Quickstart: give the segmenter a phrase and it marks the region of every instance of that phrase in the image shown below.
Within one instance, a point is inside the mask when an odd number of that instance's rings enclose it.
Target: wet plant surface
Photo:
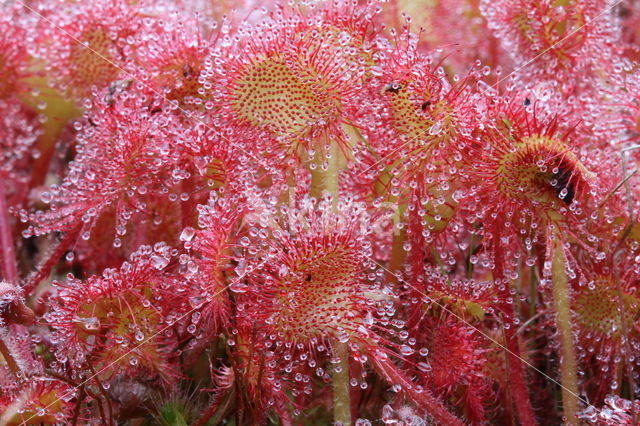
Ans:
[[[630,0],[389,0],[267,1],[141,0],[31,1],[0,1],[0,425],[318,425],[636,425],[640,420],[640,179],[640,4]]]

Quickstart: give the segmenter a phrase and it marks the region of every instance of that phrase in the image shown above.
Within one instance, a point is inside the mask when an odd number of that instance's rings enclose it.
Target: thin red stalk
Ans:
[[[279,418],[281,426],[293,426],[293,422],[291,418],[288,410],[283,405],[282,401],[278,401],[275,406],[275,410]]]
[[[0,353],[3,357],[7,364],[9,368],[16,376],[20,376],[20,369],[17,363],[10,350],[3,341],[2,336],[0,336]]]
[[[400,29],[402,28],[402,24],[400,20],[401,16],[400,11],[398,4],[398,0],[393,0],[389,3],[391,10],[391,15],[393,18],[393,24],[395,28]]]
[[[230,399],[230,393],[233,391],[225,392],[224,391],[214,395],[210,404],[207,406],[198,419],[194,424],[194,426],[205,426],[209,421],[219,410],[219,408],[224,409],[226,409],[226,404],[227,406]],[[225,402],[224,406],[221,408],[221,404]]]
[[[463,426],[464,424],[460,419],[453,414],[439,401],[433,396],[429,390],[425,389],[418,391],[415,384],[402,372],[398,369],[388,357],[384,358],[372,351],[368,355],[376,371],[390,383],[401,386],[402,390],[408,396],[429,414],[434,419],[436,424],[452,426]]]
[[[518,418],[523,426],[532,426],[537,424],[531,403],[525,377],[525,367],[521,355],[517,331],[517,327],[511,324],[504,331],[508,362],[510,373],[511,392]],[[503,302],[500,307],[506,317],[506,321],[510,321],[516,314],[514,305],[505,302],[511,297],[509,294],[509,286],[505,285],[502,291],[499,290],[499,296]],[[505,276],[502,263],[502,250],[496,248],[496,259],[497,257],[495,280],[505,279]]]
[[[96,402],[96,406],[98,407],[101,423],[101,424],[106,425],[111,424],[107,422],[107,421],[103,406],[100,399],[97,396],[97,395],[92,392],[91,392],[85,388],[85,391],[89,397],[91,397]]]
[[[89,364],[90,369],[98,386],[99,391],[104,397],[107,405],[109,418],[109,423],[113,425],[113,410],[110,398],[106,392],[104,387],[99,378],[99,376],[96,372],[93,366]]]
[[[75,408],[74,407],[73,417],[70,423],[72,426],[76,426],[77,424],[81,406],[86,396],[84,386],[81,386],[80,389]]]
[[[508,363],[510,371],[511,391],[518,418],[523,426],[533,425],[537,424],[530,401],[524,373],[524,365],[520,356],[520,351],[517,333],[517,329],[513,325],[504,330],[506,345],[508,351],[507,355],[508,359]]]
[[[8,206],[4,184],[4,182],[0,181],[0,241],[2,253],[2,266],[5,280],[13,284],[18,284],[18,274],[13,241],[9,220]]]
[[[9,220],[8,206],[4,184],[1,180],[0,182],[0,249],[2,252],[2,268],[5,280],[12,284],[17,284],[18,280],[18,274],[13,241]],[[3,340],[5,333],[0,338],[0,352],[7,363],[11,371],[17,376],[21,374],[19,364],[12,353],[10,349]],[[10,332],[16,332],[15,327],[9,327]]]

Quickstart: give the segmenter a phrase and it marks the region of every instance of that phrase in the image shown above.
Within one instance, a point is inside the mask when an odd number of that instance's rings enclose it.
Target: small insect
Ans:
[[[618,7],[618,16],[621,18],[627,18],[631,16],[633,14],[631,9],[625,5],[624,4],[620,4]]]
[[[134,80],[128,79],[124,79],[122,80],[118,80],[112,83],[108,88],[108,93],[105,95],[104,100],[109,106],[112,106],[115,100],[115,96],[125,91],[129,88],[133,81]]]
[[[195,74],[195,72],[193,68],[188,64],[184,64],[183,69],[183,77],[186,78],[192,78]]]
[[[574,199],[575,193],[575,186],[571,179],[571,172],[569,169],[559,166],[557,172],[553,174],[551,179],[550,184],[554,189],[557,196],[563,200],[566,204],[570,205]],[[562,190],[566,191],[564,197],[561,197]]]
[[[386,93],[390,92],[396,94],[394,93],[398,93],[402,88],[402,85],[399,83],[395,82],[391,82],[384,88],[384,92]]]
[[[422,111],[426,111],[427,108],[432,105],[431,101],[426,101],[422,103],[421,108]]]

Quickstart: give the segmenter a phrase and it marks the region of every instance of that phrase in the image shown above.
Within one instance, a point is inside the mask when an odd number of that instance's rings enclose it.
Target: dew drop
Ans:
[[[184,228],[180,235],[180,240],[184,242],[188,242],[192,240],[195,235],[195,231],[194,228],[190,227],[185,227],[187,228]]]

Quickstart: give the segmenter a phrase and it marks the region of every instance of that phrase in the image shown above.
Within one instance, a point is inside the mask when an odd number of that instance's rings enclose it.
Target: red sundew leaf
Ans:
[[[23,424],[54,424],[68,422],[72,419],[73,407],[72,400],[76,392],[71,386],[58,380],[43,378],[33,378],[29,383],[14,389],[4,388],[0,389],[0,411],[5,425],[16,426]]]
[[[93,276],[84,281],[71,278],[66,282],[57,284],[57,294],[51,297],[50,311],[45,315],[45,319],[52,327],[58,362],[69,362],[74,369],[89,369],[103,381],[123,380],[129,378],[161,381],[171,383],[178,377],[179,371],[176,363],[178,338],[176,330],[169,327],[191,307],[186,300],[190,293],[181,278],[165,271],[171,260],[170,250],[166,245],[158,244],[153,248],[149,246],[143,247],[118,269],[106,269],[101,276]]]
[[[609,11],[610,4],[605,0],[567,1],[559,5],[551,0],[540,1],[530,0],[522,0],[505,2],[482,0],[480,8],[490,27],[502,42],[503,48],[511,54],[516,61],[515,67],[532,61],[531,69],[526,70],[525,76],[538,75],[544,78],[564,80],[564,77],[571,78],[579,68],[599,67],[612,62],[613,41],[618,37],[612,15]]]
[[[429,330],[420,341],[425,342],[424,350],[427,354],[422,362],[426,364],[419,372],[423,377],[424,385],[433,389],[438,395],[442,395],[447,399],[457,400],[456,406],[473,424],[485,420],[495,400],[495,394],[492,388],[493,380],[489,377],[486,338],[480,336],[474,328],[450,316],[446,316],[437,320],[431,316],[419,325],[420,330]]]
[[[266,194],[277,191],[280,185],[285,179],[280,170],[278,162],[270,161],[261,157],[261,153],[252,145],[251,134],[229,127],[222,126],[220,122],[211,122],[207,120],[200,122],[194,127],[183,129],[181,133],[176,135],[176,141],[179,145],[181,154],[180,165],[184,171],[189,172],[193,178],[191,191],[199,195],[196,199],[201,203],[206,203],[210,191],[228,192],[232,194],[255,191]]]
[[[292,424],[291,414],[292,408],[298,406],[291,400],[301,393],[306,392],[301,388],[308,387],[309,377],[298,373],[294,380],[290,380],[290,374],[280,369],[282,361],[279,355],[268,349],[266,340],[256,337],[255,331],[245,326],[246,324],[232,330],[232,334],[227,341],[232,355],[230,369],[215,370],[211,373],[215,374],[214,383],[223,388],[230,385],[229,380],[233,379],[233,385],[239,390],[242,409],[247,411],[246,415],[246,422],[260,423],[264,422],[270,412],[275,413],[280,419],[283,424]]]
[[[442,142],[447,137],[458,138],[447,142],[452,150],[456,150],[456,142],[471,131],[475,110],[466,82],[451,84],[441,68],[436,68],[432,63],[432,58],[423,55],[416,50],[412,42],[407,41],[399,46],[380,64],[379,75],[372,80],[367,96],[375,109],[362,111],[371,114],[370,122],[382,120],[382,125],[379,129],[369,126],[373,140],[379,144],[380,155],[384,156],[393,151],[397,155],[413,156],[416,161],[426,161],[425,155],[421,156],[419,150],[434,149],[438,142]],[[443,160],[452,154],[442,152],[436,159]]]
[[[39,35],[41,42],[37,55],[47,63],[51,71],[49,75],[60,89],[80,102],[86,96],[91,94],[92,86],[102,89],[118,78],[124,63],[129,60],[132,38],[137,32],[144,29],[142,24],[143,12],[139,6],[125,1],[95,0],[81,3],[65,3],[53,10],[44,11],[48,21],[41,21],[42,28]]]
[[[108,211],[116,221],[117,226],[124,226],[133,214],[143,212],[146,202],[151,196],[169,198],[168,192],[174,181],[172,175],[178,163],[179,153],[173,140],[185,128],[173,121],[170,113],[161,111],[157,114],[153,100],[138,94],[118,95],[113,99],[108,92],[103,99],[94,99],[95,106],[83,122],[76,147],[77,154],[61,185],[53,187],[43,195],[44,201],[51,203],[52,207],[48,212],[39,212],[32,217],[37,227],[34,232],[39,233],[69,230],[81,222],[90,225]]]
[[[619,150],[632,147],[640,142],[640,71],[636,70],[611,79],[613,84],[603,87],[599,87],[599,94],[606,100],[591,103],[586,111],[593,116],[594,126],[594,132],[603,138],[607,146],[612,146]],[[637,159],[640,155],[637,149],[633,149],[625,154],[629,158]]]
[[[473,70],[461,81],[446,75],[441,64],[434,64],[433,56],[425,54],[417,48],[415,37],[406,31],[400,35],[394,47],[380,60],[367,90],[361,97],[360,121],[363,125],[364,140],[359,151],[361,161],[349,172],[353,185],[352,190],[366,197],[379,197],[401,205],[413,203],[428,231],[434,233],[442,231],[455,213],[463,170],[462,163],[463,155],[472,143],[472,134],[477,127],[481,117],[477,106],[479,95],[473,92],[471,83],[477,80],[477,70]]]
[[[507,247],[523,239],[530,246],[546,233],[549,225],[557,225],[563,228],[573,226],[572,232],[580,232],[576,225],[586,220],[588,201],[593,193],[594,176],[582,163],[571,147],[570,141],[571,135],[558,133],[556,119],[540,121],[522,108],[507,104],[495,110],[495,122],[482,133],[482,143],[475,145],[468,158],[469,191],[464,198],[464,211],[468,211],[470,220],[482,224],[485,248],[493,253],[499,247],[504,255],[509,251]],[[498,255],[494,262],[503,262],[502,257]]]
[[[450,425],[464,425],[462,421],[448,411],[444,405],[428,390],[416,384],[391,362],[388,357],[377,354],[371,354],[370,357],[371,362],[378,373],[382,376],[389,382],[400,387],[400,391],[406,394],[431,416],[438,423]]]
[[[46,62],[48,74],[51,82],[80,104],[95,88],[100,91],[117,79],[130,77],[129,70],[136,67],[135,49],[140,41],[157,38],[157,30],[163,19],[173,19],[167,11],[176,9],[164,7],[162,3],[151,6],[143,2],[130,2],[122,0],[93,0],[85,2],[66,3],[52,10],[45,7],[40,13],[47,17],[39,23],[42,27],[39,33],[40,47],[34,52],[36,56]]]
[[[145,83],[150,91],[155,95],[161,94],[171,100],[178,100],[182,107],[204,109],[210,110],[213,106],[213,102],[207,100],[202,82],[201,71],[205,70],[204,63],[213,46],[213,38],[217,33],[204,34],[204,23],[196,20],[179,10],[174,10],[162,24],[150,20],[149,30],[136,34],[134,44],[136,48],[132,53],[131,70],[132,74]],[[151,31],[152,35],[146,33]]]
[[[373,60],[373,34],[366,10],[337,2],[305,14],[287,9],[278,10],[261,24],[243,29],[244,36],[237,47],[221,47],[212,57],[210,68],[210,84],[214,87],[213,96],[220,108],[220,112],[229,124],[268,133],[279,142],[270,141],[269,153],[283,157],[296,152],[299,145],[309,150],[318,150],[317,140],[335,139],[346,149],[346,136],[342,128],[342,124],[350,124],[349,106],[354,100],[354,95],[361,87]]]
[[[267,263],[259,270],[249,275],[250,288],[253,297],[258,297],[252,304],[256,310],[255,314],[264,319],[265,330],[288,342],[308,342],[314,339],[320,341],[334,341],[357,336],[365,323],[369,309],[366,304],[368,288],[365,273],[371,248],[366,236],[372,232],[368,223],[368,217],[362,205],[346,205],[334,214],[330,204],[323,202],[316,208],[308,201],[305,207],[293,209],[281,217],[265,218],[267,226],[257,233],[264,236],[271,234],[274,239],[265,245],[268,241],[255,240],[252,247],[251,239],[247,239],[249,251],[258,249],[258,263],[266,255]]]
[[[102,267],[113,267],[126,258],[127,254],[141,244],[152,244],[161,240],[175,244],[184,226],[194,226],[197,219],[196,204],[205,201],[211,189],[236,191],[251,188],[266,180],[277,187],[276,167],[258,160],[240,133],[221,128],[213,123],[199,123],[195,126],[188,120],[177,119],[172,105],[138,91],[139,86],[123,82],[120,86],[103,92],[104,99],[95,99],[93,106],[78,127],[76,154],[61,184],[53,186],[43,194],[43,200],[51,204],[51,210],[31,214],[32,225],[25,234],[41,234],[56,231],[69,231],[82,227],[79,244],[75,247],[77,261],[90,271],[98,271]],[[97,258],[90,254],[97,247],[103,247],[104,255]]]
[[[270,216],[268,212],[257,212],[257,217],[249,222],[254,228],[257,239],[248,238],[240,245],[259,256],[248,264],[247,285],[231,286],[236,306],[241,307],[237,321],[248,329],[255,329],[257,345],[274,355],[272,369],[284,370],[284,375],[303,385],[314,372],[326,381],[328,377],[323,365],[329,360],[338,357],[336,345],[348,344],[347,354],[359,359],[364,366],[377,348],[392,353],[387,346],[403,354],[415,351],[406,345],[394,345],[381,335],[393,334],[389,322],[402,329],[403,321],[393,319],[393,310],[375,281],[376,274],[367,273],[371,268],[371,246],[368,235],[372,233],[372,227],[368,223],[371,219],[360,204],[338,204],[335,210],[327,199],[317,205],[310,200],[279,215]],[[386,366],[384,378],[399,378],[397,370],[390,376]],[[416,390],[414,401],[422,404],[425,397],[418,397]],[[442,408],[442,418],[454,418],[445,416],[446,409]],[[440,403],[432,401],[434,408]]]
[[[236,321],[239,327],[254,331],[256,337],[250,340],[258,354],[267,353],[267,366],[284,388],[286,382],[292,381],[294,396],[312,393],[311,378],[316,375],[325,380],[324,365],[330,356],[328,352],[334,344],[351,339],[360,341],[369,323],[373,323],[373,316],[366,304],[369,299],[368,292],[375,292],[364,276],[367,254],[370,250],[366,236],[368,232],[364,223],[358,223],[357,218],[367,221],[365,212],[355,205],[341,207],[340,213],[332,213],[331,203],[324,202],[316,209],[312,201],[307,199],[305,207],[277,214],[265,206],[261,209],[254,206],[252,214],[244,218],[249,234],[241,233],[233,252],[240,263],[236,269],[240,277],[247,273],[246,282],[231,283],[230,289],[237,311]]]
[[[418,297],[420,292],[428,294],[430,299],[434,300],[466,319],[471,319],[483,320],[485,315],[492,312],[498,301],[494,282],[490,281],[483,282],[476,280],[459,278],[455,279],[451,276],[443,274],[434,267],[423,265],[422,270],[421,288],[411,292],[411,296]]]
[[[578,275],[571,283],[571,307],[576,345],[576,352],[580,367],[583,372],[582,381],[590,401],[599,402],[609,394],[614,393],[629,381],[628,375],[640,370],[640,365],[636,355],[640,337],[637,321],[640,310],[640,298],[638,294],[640,287],[640,271],[633,255],[626,254],[616,259],[615,266],[609,258],[599,261],[590,256],[579,253],[575,261]],[[552,322],[554,313],[547,310],[542,312],[548,312],[547,321]],[[545,292],[542,296],[546,299],[551,296]],[[547,327],[553,327],[551,322]]]
[[[229,277],[233,269],[234,252],[237,245],[237,230],[246,210],[244,197],[229,197],[218,199],[211,199],[208,204],[198,206],[199,215],[198,224],[201,230],[185,229],[181,238],[188,249],[192,250],[192,262],[197,271],[193,273],[191,278],[200,288],[202,292],[200,296],[204,304],[203,315],[203,328],[208,328],[208,333],[214,333],[222,327],[228,327],[228,317],[230,313],[230,303],[226,288],[228,280],[237,280],[236,276]]]

